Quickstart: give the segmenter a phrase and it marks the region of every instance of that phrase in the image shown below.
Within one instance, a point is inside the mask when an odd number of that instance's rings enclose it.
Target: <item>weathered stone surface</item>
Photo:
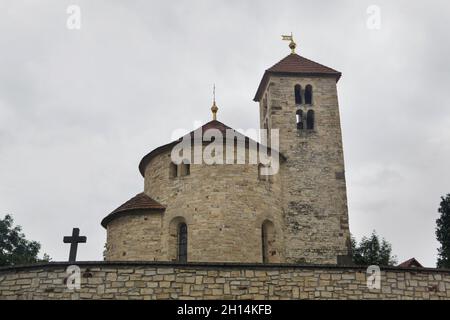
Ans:
[[[165,299],[450,299],[450,271],[445,271],[416,269],[408,271],[391,269],[381,273],[381,289],[367,289],[365,270],[356,268],[297,266],[286,268],[271,266],[252,267],[244,265],[225,266],[211,265],[206,267],[158,266],[147,265],[134,267],[126,266],[111,266],[99,264],[96,268],[90,268],[93,277],[82,279],[81,290],[69,290],[64,283],[65,273],[63,269],[49,267],[38,274],[29,269],[0,269],[0,299]]]

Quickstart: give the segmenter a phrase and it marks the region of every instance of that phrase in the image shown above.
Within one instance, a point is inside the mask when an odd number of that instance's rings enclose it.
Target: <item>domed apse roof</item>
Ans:
[[[113,211],[107,216],[102,220],[101,224],[105,229],[108,223],[120,215],[126,213],[131,213],[136,210],[145,210],[145,209],[149,210],[164,211],[165,207],[155,200],[148,196],[144,193],[140,193],[126,202]]]
[[[342,74],[334,69],[328,67],[308,59],[294,53],[292,53],[280,61],[270,68],[266,70],[258,88],[257,92],[254,98],[254,101],[259,102],[266,86],[270,75],[291,75],[314,76],[326,76],[335,77],[337,82],[340,78]]]
[[[172,147],[181,142],[184,137],[188,137],[190,135],[191,138],[194,139],[194,133],[200,129],[203,137],[203,135],[207,130],[212,129],[216,129],[220,131],[225,138],[227,129],[233,130],[236,136],[246,140],[245,141],[247,146],[249,141],[251,141],[255,143],[259,148],[261,144],[246,136],[240,133],[228,126],[217,120],[212,120],[201,127],[172,142],[165,145],[159,147],[153,150],[149,153],[143,157],[139,164],[139,170],[142,176],[145,177],[145,169],[147,165],[153,157],[167,150],[171,150]],[[281,159],[286,159],[282,154],[275,150],[274,151],[278,152]],[[272,148],[267,147],[267,150],[272,150]]]

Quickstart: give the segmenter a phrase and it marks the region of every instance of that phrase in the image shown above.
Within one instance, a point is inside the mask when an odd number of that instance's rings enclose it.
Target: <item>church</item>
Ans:
[[[289,45],[291,53],[264,72],[253,99],[259,107],[260,128],[268,131],[278,130],[277,143],[269,139],[261,144],[246,136],[231,149],[227,149],[227,156],[241,154],[249,155],[253,147],[268,149],[269,153],[279,155],[279,166],[275,174],[265,175],[261,173],[264,165],[257,162],[209,163],[189,159],[180,163],[173,161],[173,150],[182,139],[158,147],[146,154],[139,163],[139,170],[144,180],[144,190],[121,205],[100,222],[107,232],[105,259],[109,261],[163,261],[183,263],[199,262],[329,264],[336,265],[350,263],[351,255],[343,149],[337,88],[342,73],[298,55],[295,51],[296,45],[291,36]],[[196,134],[205,135],[212,131],[225,134],[231,131],[237,136],[243,137],[227,125],[217,120],[218,108],[214,100],[212,108],[213,120],[182,138],[193,141]],[[202,140],[200,148],[207,149],[209,145]]]

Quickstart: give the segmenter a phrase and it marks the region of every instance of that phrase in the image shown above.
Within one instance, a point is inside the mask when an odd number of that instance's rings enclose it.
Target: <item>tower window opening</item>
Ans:
[[[297,86],[296,84],[294,88],[295,98],[295,103],[298,105],[302,104],[302,97],[301,90],[301,86],[297,84]]]
[[[299,109],[296,112],[296,117],[297,129],[302,130],[303,128],[303,111]]]
[[[307,113],[306,126],[308,130],[313,130],[315,127],[314,120],[315,122],[314,112],[313,110],[309,110]]]
[[[305,88],[305,104],[309,104],[310,105],[312,104],[313,94],[313,89],[311,85],[307,85]]]

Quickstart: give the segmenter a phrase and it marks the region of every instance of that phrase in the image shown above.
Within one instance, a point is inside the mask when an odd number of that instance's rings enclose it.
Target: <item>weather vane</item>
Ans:
[[[295,54],[296,43],[294,42],[293,37],[292,31],[290,35],[282,35],[282,40],[286,41],[290,41],[289,46],[289,47],[291,50],[291,54]]]
[[[216,104],[215,95],[215,83],[213,86],[213,104],[211,108],[211,109],[213,116],[213,120],[217,120],[217,114],[218,108]]]

